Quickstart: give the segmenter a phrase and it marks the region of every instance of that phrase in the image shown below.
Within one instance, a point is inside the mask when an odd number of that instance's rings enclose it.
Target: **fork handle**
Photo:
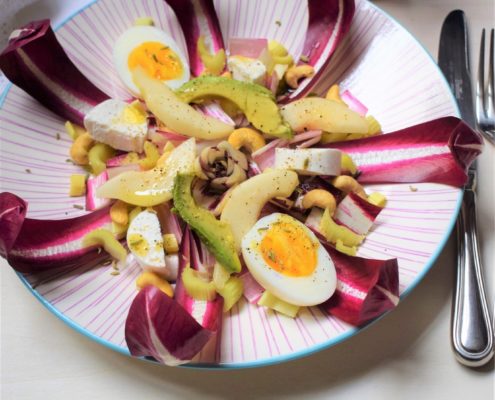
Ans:
[[[476,220],[476,196],[473,190],[468,189],[464,192],[461,210],[457,223],[458,258],[456,290],[453,306],[452,329],[452,344],[457,360],[466,366],[477,367],[486,364],[492,357],[494,352],[493,341],[493,331],[484,288],[478,242]]]

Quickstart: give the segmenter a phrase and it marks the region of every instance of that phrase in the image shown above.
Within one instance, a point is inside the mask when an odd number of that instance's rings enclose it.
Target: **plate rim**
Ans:
[[[178,367],[202,370],[230,370],[254,368],[273,365],[302,358],[332,347],[352,337],[365,330],[396,309],[388,311],[361,327],[354,327],[348,331],[326,341],[289,354],[272,357],[254,361],[230,363],[205,363],[183,364]],[[109,349],[126,356],[143,361],[158,364],[157,362],[144,358],[132,356],[127,348],[123,348],[92,333],[65,315],[42,296],[37,290],[33,288],[25,277],[20,272],[16,272],[17,276],[28,290],[43,306],[64,323],[79,334]],[[460,209],[464,192],[464,188],[459,188],[457,200],[455,207],[445,233],[435,251],[426,262],[423,268],[400,296],[402,302],[418,285],[432,268],[448,241],[454,228]],[[362,2],[373,8],[380,13],[405,32],[409,38],[417,44],[419,48],[436,68],[445,87],[450,95],[451,102],[454,106],[456,118],[461,116],[457,101],[451,91],[447,81],[433,57],[426,48],[405,26],[383,9],[367,0],[356,0],[356,3]],[[53,28],[55,32],[83,11],[98,2],[100,0],[92,0],[71,13]],[[9,82],[0,96],[0,110],[13,84]]]

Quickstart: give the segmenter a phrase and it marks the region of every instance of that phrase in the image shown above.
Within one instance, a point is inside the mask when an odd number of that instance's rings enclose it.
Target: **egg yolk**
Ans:
[[[126,124],[134,125],[138,124],[142,124],[146,122],[147,114],[139,103],[139,101],[135,101],[124,108],[120,114],[112,121],[115,124],[121,123]]]
[[[138,66],[142,67],[150,77],[163,81],[177,78],[181,76],[183,72],[183,67],[178,55],[167,46],[159,42],[144,42],[133,49],[128,58],[128,66],[131,71]]]
[[[140,234],[139,233],[136,233],[129,235],[128,242],[130,249],[140,256],[143,257],[147,255],[149,251],[149,247],[148,243],[144,237]]]
[[[274,270],[284,275],[294,277],[301,277],[311,275],[315,269],[317,264],[317,245],[312,242],[303,228],[287,221],[279,220],[273,224],[266,232],[259,246],[264,261]]]

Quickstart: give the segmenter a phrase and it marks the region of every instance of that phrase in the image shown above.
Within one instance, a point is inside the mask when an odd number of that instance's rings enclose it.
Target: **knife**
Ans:
[[[493,330],[484,287],[481,264],[476,223],[476,180],[477,174],[475,161],[470,167],[468,173],[468,181],[464,189],[463,200],[457,223],[457,251],[458,255],[457,266],[457,278],[452,309],[451,337],[454,353],[458,361],[466,366],[475,367],[481,366],[490,361],[494,354],[493,340]],[[470,71],[468,34],[465,13],[461,10],[453,10],[446,18],[442,27],[439,48],[438,63],[447,80],[459,106],[462,119],[474,129],[476,129]]]

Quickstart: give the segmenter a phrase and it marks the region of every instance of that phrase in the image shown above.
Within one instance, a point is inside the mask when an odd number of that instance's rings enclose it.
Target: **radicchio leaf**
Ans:
[[[345,226],[354,232],[360,235],[365,235],[372,226],[374,221],[381,211],[383,209],[371,203],[354,193],[350,192],[338,205],[333,218],[340,225]]]
[[[6,259],[15,243],[23,224],[27,210],[27,203],[20,198],[8,192],[0,193],[0,221],[1,225],[0,234],[0,255]]]
[[[87,179],[86,186],[86,200],[85,207],[86,211],[93,211],[102,207],[109,205],[111,201],[110,199],[96,197],[96,193],[97,189],[105,183],[109,178],[108,172],[106,170],[96,176],[91,176]]]
[[[467,182],[467,168],[481,152],[483,144],[482,136],[456,117],[444,117],[400,130],[395,132],[377,136],[345,142],[333,143],[321,146],[336,148],[350,155],[360,172],[358,181],[364,183],[414,183],[423,182],[439,183],[461,187]]]
[[[398,264],[396,259],[382,260],[376,260],[350,256],[339,252],[329,245],[324,244],[334,263],[337,274],[337,287],[333,296],[320,306],[323,310],[352,325],[359,326],[395,307],[399,300],[399,289]]]
[[[24,273],[35,273],[62,267],[75,268],[85,265],[97,265],[110,257],[106,252],[98,252],[96,248],[83,247],[82,238],[89,232],[98,228],[110,228],[111,224],[108,206],[86,215],[63,220],[41,220],[25,218],[27,203],[20,198],[10,193],[0,193],[0,253],[16,271]]]
[[[215,53],[224,48],[223,40],[217,15],[212,0],[165,0],[174,11],[184,34],[188,51],[190,70],[194,76],[199,76],[205,69],[198,52],[198,39],[202,36],[210,43],[212,52]]]
[[[302,81],[297,89],[282,99],[282,103],[295,100],[304,96],[310,92],[324,71],[338,45],[343,39],[349,31],[354,14],[355,8],[354,0],[308,0],[308,9],[309,15],[308,28],[303,47],[302,54],[306,59],[308,64],[314,67],[315,73],[312,78]]]
[[[210,339],[213,333],[200,325],[179,303],[165,294],[154,286],[148,286],[140,290],[132,303],[126,320],[125,331],[126,342],[131,355],[138,357],[151,357],[157,361],[169,365],[179,365],[190,361],[205,345]]]
[[[6,48],[0,55],[0,68],[9,80],[35,98],[54,113],[83,127],[84,116],[96,105],[110,98],[99,89],[83,75],[71,61],[58,41],[50,25],[50,21],[46,19],[31,22],[13,33]]]

